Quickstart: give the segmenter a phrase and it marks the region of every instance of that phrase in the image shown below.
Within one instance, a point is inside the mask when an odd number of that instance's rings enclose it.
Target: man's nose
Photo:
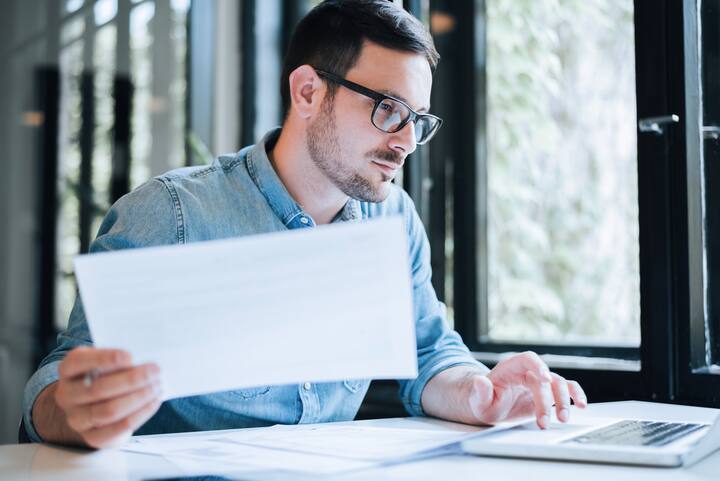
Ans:
[[[405,155],[409,155],[415,151],[417,146],[417,140],[415,134],[415,123],[411,120],[397,132],[393,133],[390,142],[390,147],[394,150],[402,150]]]

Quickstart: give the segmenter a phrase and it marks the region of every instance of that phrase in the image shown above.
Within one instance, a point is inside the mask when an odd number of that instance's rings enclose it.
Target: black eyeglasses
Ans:
[[[348,80],[328,72],[319,69],[315,69],[319,76],[340,85],[374,100],[375,104],[371,116],[371,123],[378,129],[387,133],[394,133],[399,131],[410,122],[414,122],[414,128],[416,143],[420,145],[427,143],[436,133],[442,124],[442,119],[434,115],[418,113],[404,102],[391,96],[380,93]]]

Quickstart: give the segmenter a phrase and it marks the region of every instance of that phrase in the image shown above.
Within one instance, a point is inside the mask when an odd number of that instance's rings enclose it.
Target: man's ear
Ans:
[[[312,67],[308,65],[301,65],[290,73],[289,78],[290,107],[296,111],[301,118],[306,119],[311,117],[319,108],[322,103],[326,91],[326,87],[320,78]]]

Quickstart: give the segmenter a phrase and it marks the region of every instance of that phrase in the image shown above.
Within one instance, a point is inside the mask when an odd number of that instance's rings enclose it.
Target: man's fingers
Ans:
[[[527,371],[533,372],[537,376],[540,381],[548,382],[548,383],[552,381],[550,370],[546,364],[536,353],[529,351],[514,356],[518,359],[519,364]]]
[[[587,399],[586,395],[584,391],[577,381],[567,381],[567,385],[569,392],[569,394],[577,407],[583,408],[587,407]]]
[[[159,389],[154,386],[147,386],[123,396],[89,405],[78,406],[67,411],[67,423],[75,430],[82,433],[115,424],[143,407],[150,402],[160,398]]]
[[[552,373],[553,380],[552,385],[552,390],[556,411],[557,418],[563,422],[567,422],[569,418],[570,398],[568,383],[562,376]]]
[[[159,367],[154,364],[146,364],[101,375],[95,379],[90,386],[86,386],[82,377],[66,381],[58,388],[62,390],[59,394],[61,405],[80,405],[89,404],[118,397],[136,391],[145,387],[159,384]]]
[[[514,355],[499,362],[498,364],[488,375],[492,378],[493,382],[497,382],[502,385],[524,384],[527,372],[533,372],[538,379],[550,383],[552,380],[549,369],[536,353],[529,351],[523,353]]]
[[[127,440],[135,430],[144,424],[157,410],[161,404],[160,399],[153,399],[128,416],[112,424],[98,428],[92,429],[82,434],[83,438],[90,447],[101,448],[116,446]]]
[[[88,406],[89,412],[89,417],[92,422],[92,427],[98,427],[110,425],[127,417],[149,403],[159,397],[159,389],[154,386],[148,386],[139,390],[126,395],[122,397]]]
[[[532,392],[536,418],[538,426],[543,429],[547,428],[550,424],[550,415],[552,408],[552,401],[553,397],[551,389],[551,383],[544,378],[540,378],[535,372],[528,370],[525,376],[525,384]]]
[[[68,379],[83,375],[93,370],[106,371],[111,371],[131,367],[132,363],[131,356],[127,351],[116,349],[100,349],[88,347],[79,347],[69,352],[60,364],[58,368],[58,373],[61,379]]]
[[[557,418],[561,421],[565,422],[569,420],[571,400],[580,408],[587,407],[587,399],[580,385],[574,381],[568,381],[556,374],[551,373],[547,365],[537,354],[530,351],[514,355],[499,362],[487,375],[495,388],[495,397],[492,405],[499,404],[498,400],[505,399],[510,403],[508,409],[502,411],[496,410],[500,415],[497,419],[502,419],[503,412],[508,415],[515,416],[527,415],[534,410],[538,426],[545,428],[549,427],[553,404],[555,404]],[[531,396],[522,396],[518,390],[520,386],[530,392]]]

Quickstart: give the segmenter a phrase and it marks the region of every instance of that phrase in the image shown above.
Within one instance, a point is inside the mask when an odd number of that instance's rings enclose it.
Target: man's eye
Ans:
[[[384,102],[380,104],[380,108],[383,110],[387,112],[390,112],[394,110],[392,105]]]

